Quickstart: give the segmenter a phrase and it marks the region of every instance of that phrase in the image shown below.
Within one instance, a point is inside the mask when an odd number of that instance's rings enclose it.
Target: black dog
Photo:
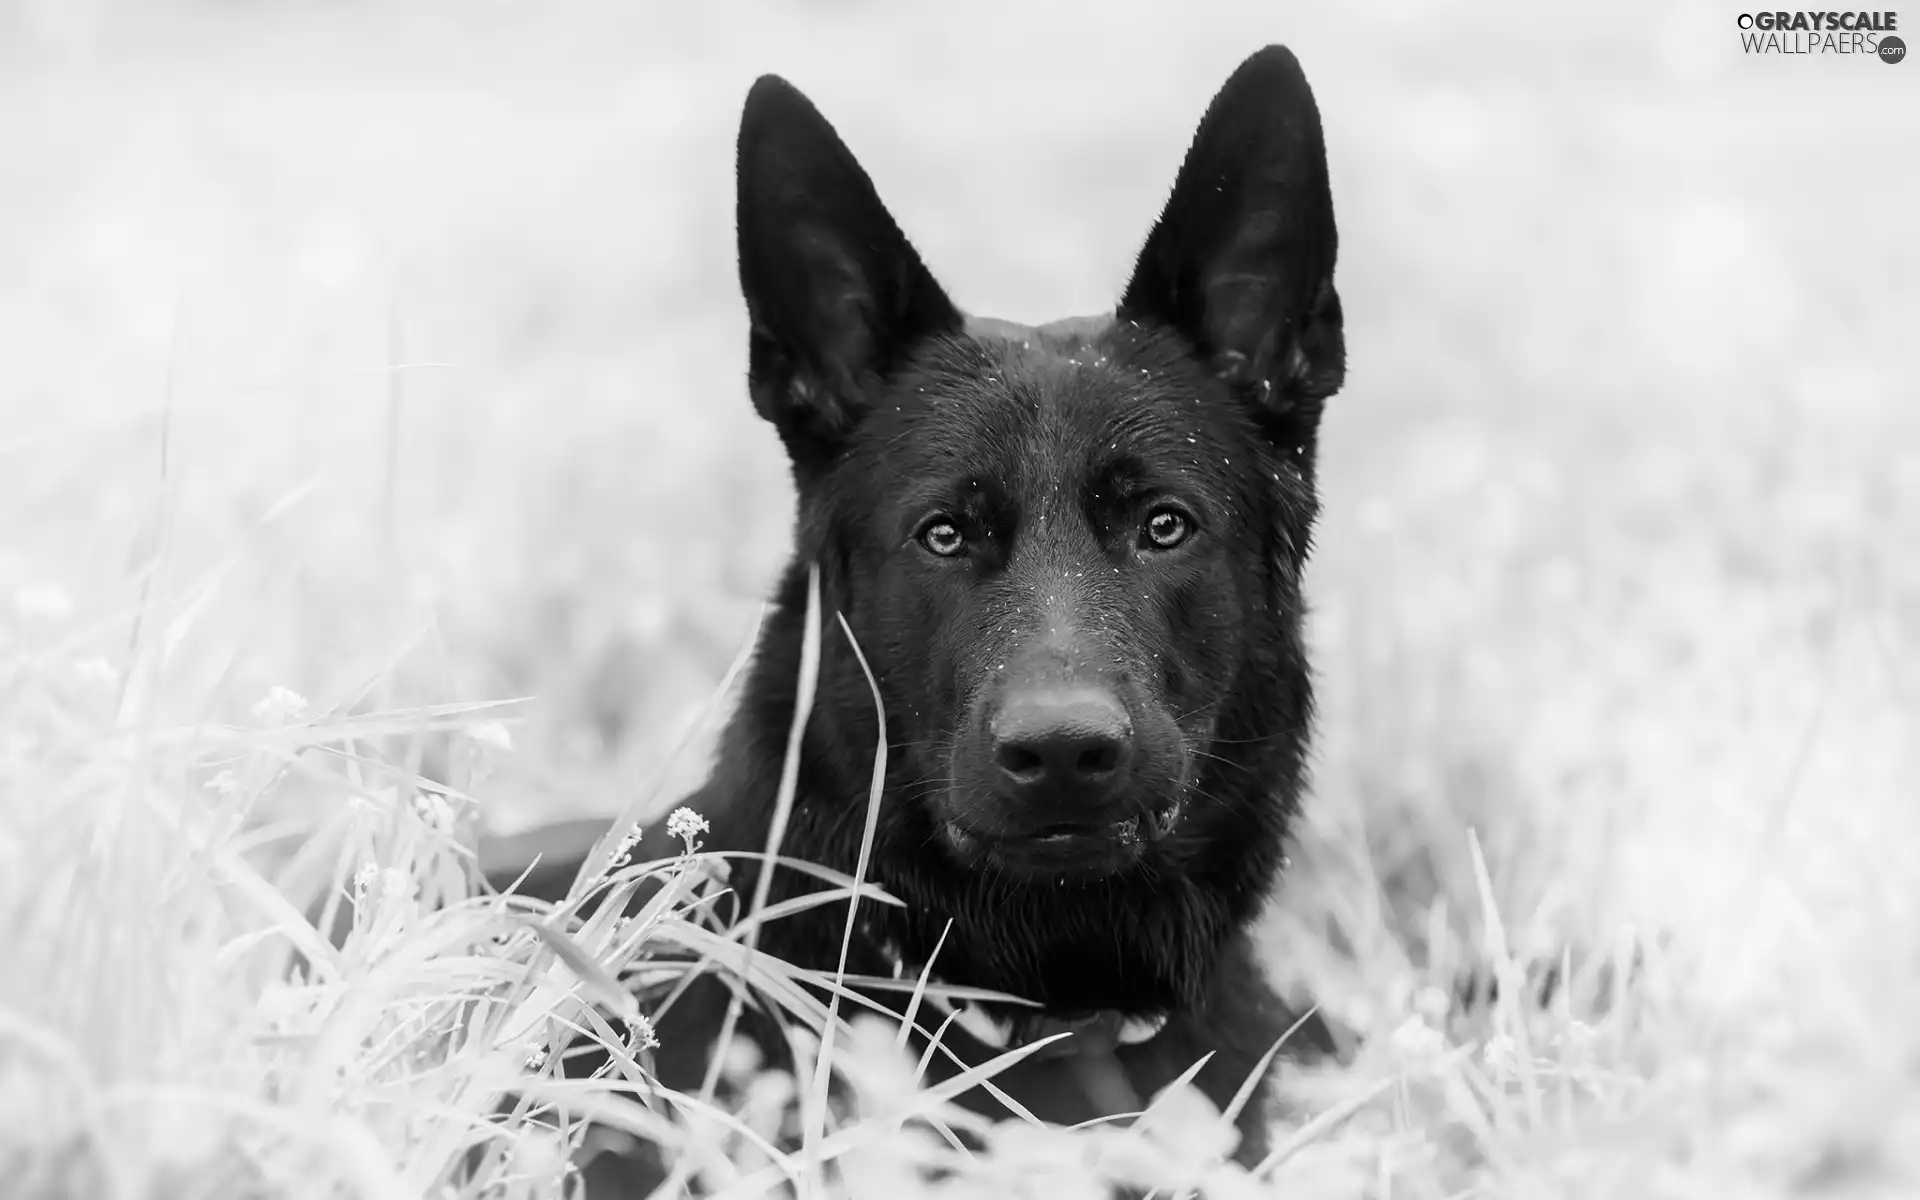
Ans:
[[[816,565],[827,627],[784,854],[854,872],[879,728],[867,677],[831,615],[843,614],[879,685],[889,746],[870,875],[907,907],[864,905],[848,971],[884,976],[937,958],[942,981],[1022,995],[1044,1007],[1038,1019],[1009,1008],[947,1040],[970,1063],[999,1052],[995,1042],[1071,1026],[1084,1052],[1022,1062],[995,1082],[1042,1119],[1069,1124],[1135,1107],[1210,1051],[1196,1083],[1223,1108],[1294,1020],[1259,974],[1248,929],[1275,887],[1302,788],[1311,703],[1300,584],[1317,507],[1314,468],[1318,419],[1345,372],[1341,309],[1333,284],[1336,238],[1321,120],[1295,56],[1277,45],[1249,57],[1214,98],[1114,314],[1031,327],[963,315],[926,268],[829,122],[789,83],[763,76],[748,94],[738,144],[738,258],[750,318],[751,399],[785,443],[798,491],[797,545],[708,785],[687,802],[714,823],[708,849],[764,850],[796,702],[810,565]],[[830,907],[767,925],[760,946],[806,969],[835,968],[846,909]],[[719,1005],[681,1002],[686,1024],[662,1027],[664,1083],[696,1089]],[[546,860],[532,891],[564,892],[585,840]],[[1239,1119],[1243,1163],[1265,1153],[1265,1120],[1258,1094]],[[775,900],[809,886],[797,873],[777,873]],[[496,858],[496,881],[519,873],[512,849]],[[1000,1113],[998,1102],[977,1090],[968,1103]]]

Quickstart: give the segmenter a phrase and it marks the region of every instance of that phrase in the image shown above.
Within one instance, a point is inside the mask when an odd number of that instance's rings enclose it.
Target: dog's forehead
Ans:
[[[946,446],[981,456],[1074,458],[1111,457],[1111,452],[1186,459],[1196,445],[1212,440],[1207,427],[1220,419],[1216,404],[1201,402],[1209,394],[1206,377],[1195,369],[1182,344],[1153,334],[1109,313],[1066,318],[1038,325],[985,316],[968,315],[960,339],[929,344],[923,357],[899,379],[894,405],[884,406],[870,433],[895,456],[913,457],[905,448],[917,443],[935,457],[949,457]],[[902,439],[908,425],[920,430],[914,439]]]
[[[924,374],[909,381],[916,401],[897,409],[907,421],[921,425],[927,442],[971,450],[977,455],[1032,459],[1035,455],[1056,459],[1084,457],[1094,443],[1106,448],[1133,441],[1159,423],[1149,413],[1164,400],[1166,370],[1137,366],[1129,343],[1110,315],[1067,318],[1037,326],[979,315],[967,317],[961,342],[933,346],[920,366]],[[898,448],[897,429],[876,430]],[[1181,413],[1182,424],[1198,415]],[[1157,358],[1143,360],[1161,368]]]
[[[1031,325],[992,317],[968,316],[961,338],[931,342],[897,382],[891,403],[883,403],[861,429],[859,461],[915,494],[960,480],[992,480],[1001,492],[1059,495],[1061,487],[1106,489],[1119,473],[1142,480],[1184,480],[1203,491],[1227,486],[1219,468],[1237,459],[1252,467],[1252,457],[1222,452],[1235,422],[1178,340],[1157,336],[1109,313]]]

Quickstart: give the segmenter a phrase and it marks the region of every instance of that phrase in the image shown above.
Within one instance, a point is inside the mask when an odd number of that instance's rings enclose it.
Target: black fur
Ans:
[[[1333,286],[1336,238],[1319,115],[1294,55],[1277,45],[1249,57],[1213,100],[1114,315],[1031,328],[963,316],[920,260],[835,132],[798,90],[770,75],[751,88],[739,137],[740,276],[751,319],[750,393],[787,447],[798,493],[796,546],[709,783],[686,802],[713,821],[707,848],[763,849],[797,697],[809,564],[817,564],[828,626],[785,853],[852,873],[861,839],[878,725],[866,676],[830,616],[842,613],[879,681],[890,744],[871,874],[908,907],[866,906],[849,970],[885,974],[884,944],[925,963],[951,920],[936,970],[945,981],[1020,994],[1051,1009],[1171,1015],[1164,1033],[1114,1055],[1127,1086],[1115,1092],[1087,1084],[1087,1057],[1025,1063],[999,1082],[1046,1119],[1072,1123],[1144,1099],[1209,1050],[1216,1056],[1197,1081],[1222,1106],[1293,1019],[1260,977],[1247,931],[1275,887],[1302,790],[1311,704],[1300,582],[1316,510],[1314,454],[1318,416],[1345,372],[1340,307]],[[1071,805],[1061,788],[1021,791],[1006,782],[1008,698],[1069,694],[1108,706],[1120,769]],[[843,907],[769,925],[761,946],[806,968],[831,969],[838,959]],[[666,1083],[696,1088],[709,1025],[678,1027],[662,1027]],[[1259,1103],[1242,1120],[1244,1162],[1265,1150]],[[1154,521],[1187,539],[1163,549],[1145,528]],[[538,890],[562,890],[573,863],[562,860]],[[780,872],[775,900],[808,885]],[[708,1019],[716,1005],[680,1003],[674,1009]],[[754,874],[736,873],[736,892],[751,896]]]

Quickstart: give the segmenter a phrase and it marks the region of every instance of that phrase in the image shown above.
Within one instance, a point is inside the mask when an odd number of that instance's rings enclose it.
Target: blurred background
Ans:
[[[1352,369],[1323,431],[1326,514],[1311,575],[1323,710],[1317,789],[1294,894],[1338,910],[1363,875],[1384,885],[1342,923],[1347,975],[1317,987],[1358,1028],[1391,1003],[1378,963],[1418,953],[1436,904],[1475,896],[1466,831],[1478,833],[1515,938],[1604,942],[1624,927],[1690,937],[1717,956],[1691,1001],[1708,1008],[1775,988],[1772,964],[1817,961],[1833,988],[1809,1013],[1915,1046],[1916,654],[1920,637],[1920,418],[1910,366],[1920,315],[1920,67],[1859,57],[1742,55],[1732,4],[1290,6],[1285,3],[916,6],[865,0],[735,0],[725,5],[337,0],[0,0],[0,580],[11,639],[88,638],[145,587],[172,599],[164,669],[121,683],[165,720],[233,720],[276,684],[327,706],[380,675],[412,702],[529,696],[486,816],[496,828],[621,805],[658,772],[738,649],[787,550],[791,501],[780,448],[744,395],[745,328],[733,265],[733,135],[747,84],[769,70],[801,86],[836,125],[946,288],[966,310],[1033,322],[1110,308],[1212,91],[1248,52],[1276,40],[1296,50],[1316,90],[1329,141]],[[71,686],[115,686],[112,655]],[[1881,1065],[1920,1078],[1920,1054]]]

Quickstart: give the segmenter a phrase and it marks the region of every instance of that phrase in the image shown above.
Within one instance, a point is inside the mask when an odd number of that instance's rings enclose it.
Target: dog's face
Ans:
[[[887,692],[903,775],[917,783],[944,847],[960,861],[1057,879],[1101,875],[1133,865],[1180,825],[1257,610],[1270,603],[1297,608],[1291,594],[1269,595],[1274,579],[1292,579],[1293,548],[1304,544],[1312,493],[1289,454],[1270,450],[1251,416],[1177,337],[1123,320],[1100,329],[981,328],[922,347],[883,392],[823,489],[853,579],[863,586],[849,617]]]
[[[885,699],[894,779],[953,863],[1026,880],[1097,879],[1153,865],[1209,821],[1208,764],[1239,763],[1222,730],[1250,672],[1299,669],[1300,573],[1314,513],[1313,450],[1319,411],[1344,374],[1341,313],[1332,282],[1336,240],[1319,117],[1296,61],[1272,47],[1248,60],[1215,98],[1115,314],[1034,328],[963,316],[927,271],[834,131],[796,90],[769,76],[750,94],[740,136],[741,276],[752,321],[752,389],[757,408],[781,431],[799,486],[801,548],[820,559]]]

